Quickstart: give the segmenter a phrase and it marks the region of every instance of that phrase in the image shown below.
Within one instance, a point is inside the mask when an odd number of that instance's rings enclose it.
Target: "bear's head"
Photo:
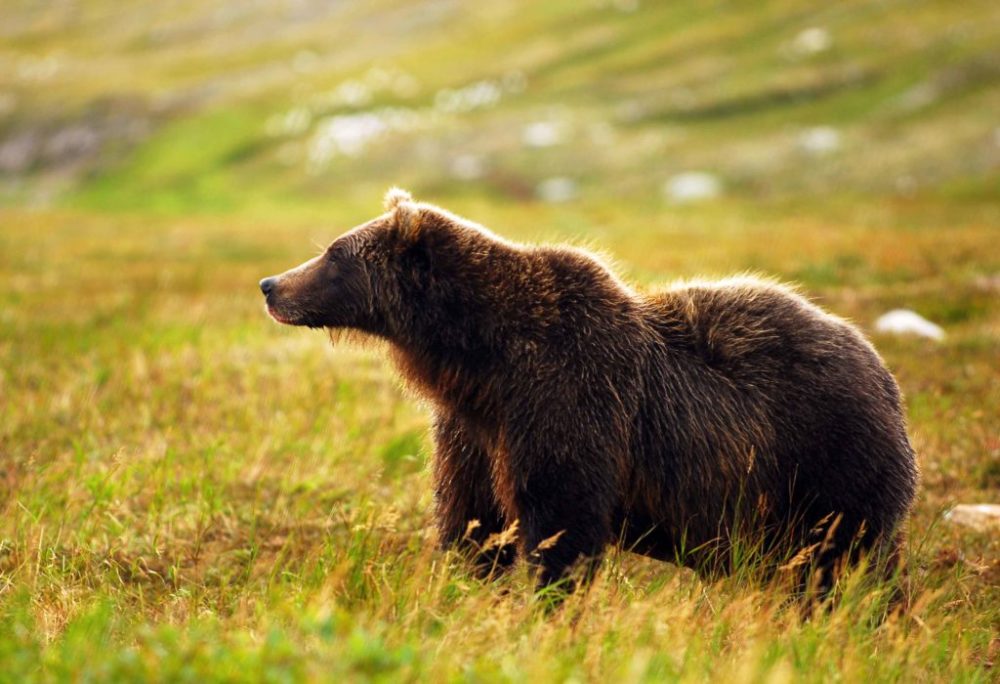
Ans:
[[[266,299],[268,313],[280,323],[317,328],[348,329],[383,337],[396,337],[420,311],[439,308],[429,306],[429,299],[452,298],[442,291],[450,287],[447,283],[461,283],[465,275],[446,264],[457,265],[460,272],[468,269],[468,259],[454,259],[457,250],[467,254],[470,243],[491,239],[487,231],[431,205],[414,202],[408,192],[393,187],[385,197],[384,214],[349,231],[334,241],[322,254],[282,274],[262,279],[259,284]]]

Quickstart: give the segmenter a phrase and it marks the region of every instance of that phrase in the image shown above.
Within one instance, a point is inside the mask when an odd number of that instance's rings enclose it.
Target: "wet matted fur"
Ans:
[[[917,486],[918,470],[907,435],[899,388],[873,347],[854,326],[818,308],[788,287],[753,277],[684,282],[643,293],[622,282],[597,256],[575,247],[518,245],[433,205],[416,202],[395,188],[387,195],[384,214],[344,234],[321,255],[284,274],[262,281],[270,313],[283,323],[358,332],[385,340],[405,381],[433,404],[437,517],[441,542],[465,549],[484,573],[502,571],[520,554],[536,565],[543,586],[561,579],[580,558],[592,566],[611,542],[652,557],[680,562],[709,575],[730,571],[736,543],[747,538],[774,565],[806,557],[829,584],[835,564],[872,550],[891,562]],[[517,523],[511,544],[486,544],[488,538]]]

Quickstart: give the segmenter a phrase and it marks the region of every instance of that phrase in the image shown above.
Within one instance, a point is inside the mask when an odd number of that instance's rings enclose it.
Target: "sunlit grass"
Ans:
[[[329,224],[218,219],[150,220],[6,212],[0,274],[9,287],[0,323],[3,403],[0,436],[3,457],[0,538],[0,652],[8,681],[86,676],[131,678],[278,677],[425,679],[775,680],[878,679],[987,681],[997,647],[998,598],[995,537],[950,526],[938,518],[949,503],[996,497],[997,305],[981,279],[997,271],[987,213],[959,210],[947,233],[924,225],[940,209],[870,205],[861,221],[851,208],[834,205],[797,218],[789,207],[744,211],[739,207],[619,215],[598,204],[574,216],[539,207],[491,209],[473,201],[462,209],[519,239],[562,239],[581,234],[619,258],[621,267],[648,285],[680,276],[748,267],[803,280],[806,291],[864,326],[887,307],[905,305],[938,317],[950,335],[940,346],[916,340],[876,339],[909,398],[912,432],[924,472],[924,485],[909,532],[910,611],[884,617],[886,591],[849,589],[838,605],[807,620],[774,589],[747,581],[748,572],[710,586],[680,568],[618,553],[608,560],[593,587],[551,615],[533,599],[523,570],[493,586],[473,580],[459,560],[436,549],[432,524],[425,409],[401,391],[379,349],[333,346],[319,333],[280,328],[265,318],[255,288],[256,278],[296,262],[361,215],[331,216]]]

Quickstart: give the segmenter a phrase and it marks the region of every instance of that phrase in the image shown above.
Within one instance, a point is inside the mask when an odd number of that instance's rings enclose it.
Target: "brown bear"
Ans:
[[[806,558],[829,577],[839,558],[853,561],[866,550],[894,558],[899,528],[913,501],[919,473],[906,431],[898,386],[870,343],[852,325],[825,312],[784,286],[751,277],[685,282],[652,292],[637,292],[590,252],[566,246],[528,246],[508,241],[479,226],[393,188],[386,197],[386,213],[346,233],[315,258],[288,272],[260,281],[270,314],[281,323],[360,332],[386,340],[405,381],[433,403],[437,521],[442,544],[463,548],[486,574],[508,567],[519,552],[538,568],[541,586],[561,580],[579,559],[591,570],[608,544],[693,567],[711,576],[731,569],[740,543],[778,562]],[[516,544],[490,545],[486,540],[516,523]]]

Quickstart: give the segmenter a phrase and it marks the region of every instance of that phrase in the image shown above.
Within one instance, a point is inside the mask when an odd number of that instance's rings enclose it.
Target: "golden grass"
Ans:
[[[0,679],[155,678],[470,680],[732,681],[989,680],[998,647],[998,551],[996,536],[952,527],[939,518],[950,502],[995,499],[1000,489],[996,465],[998,308],[989,210],[871,204],[827,207],[804,214],[782,207],[752,211],[736,205],[671,213],[637,211],[621,217],[600,204],[575,213],[530,206],[487,209],[474,203],[459,207],[509,237],[531,240],[589,234],[644,284],[749,265],[781,277],[798,279],[829,308],[866,326],[887,307],[908,305],[942,321],[950,337],[938,346],[916,340],[875,338],[909,397],[912,432],[924,472],[924,485],[910,529],[911,610],[883,618],[885,591],[848,587],[839,605],[806,621],[775,592],[737,577],[707,586],[685,570],[620,553],[607,560],[593,587],[550,615],[533,597],[523,570],[492,585],[473,580],[459,560],[436,549],[432,527],[425,409],[403,394],[379,351],[329,343],[323,334],[277,327],[262,312],[255,280],[307,256],[337,230],[294,220],[256,224],[225,218],[148,219],[75,213],[4,212],[0,277],[8,286],[0,320],[0,484],[0,659],[6,664]],[[332,217],[347,227],[363,216]]]

